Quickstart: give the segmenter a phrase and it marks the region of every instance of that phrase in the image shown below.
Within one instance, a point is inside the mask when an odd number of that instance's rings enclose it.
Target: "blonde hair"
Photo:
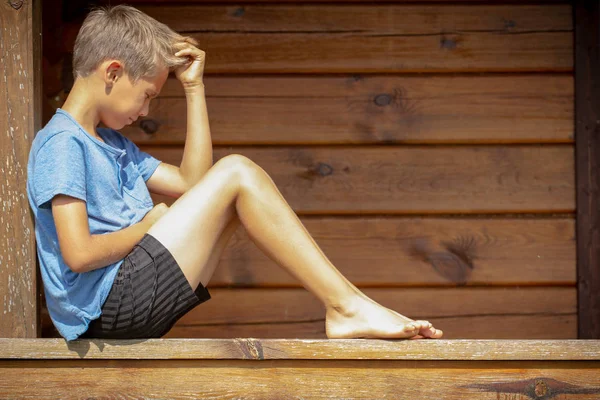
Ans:
[[[75,78],[89,76],[104,60],[115,59],[121,61],[125,71],[134,82],[143,77],[154,77],[161,67],[170,69],[188,62],[185,58],[175,57],[174,53],[180,48],[180,44],[185,42],[197,45],[196,41],[192,38],[180,35],[167,26],[135,8],[124,5],[119,5],[112,7],[103,7],[92,10],[85,19],[79,31],[75,42],[73,58],[73,73]]]

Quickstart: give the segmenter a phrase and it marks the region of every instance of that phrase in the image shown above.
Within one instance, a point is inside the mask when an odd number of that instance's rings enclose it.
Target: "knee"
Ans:
[[[241,182],[246,182],[264,171],[258,165],[247,157],[239,154],[231,154],[220,159],[215,165],[224,168],[231,174],[239,178]]]

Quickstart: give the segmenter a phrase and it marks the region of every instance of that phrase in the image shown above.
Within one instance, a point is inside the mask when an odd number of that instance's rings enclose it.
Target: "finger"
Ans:
[[[189,46],[189,44],[185,42],[178,42],[174,44],[173,47],[178,50],[181,50]]]
[[[181,50],[175,53],[175,56],[178,57],[189,55],[191,55],[191,52],[187,49],[183,49],[185,50]]]
[[[201,53],[201,50],[195,47],[191,46],[188,46],[181,48],[176,52],[178,53],[182,53],[184,52],[192,54],[193,53]]]
[[[193,48],[197,47],[193,42],[187,41],[180,41],[175,43],[174,42],[174,47],[179,49],[188,48]]]
[[[190,49],[192,48],[188,48],[180,50],[174,54],[178,57],[181,56],[186,56],[199,57],[203,55],[202,51],[196,48]]]

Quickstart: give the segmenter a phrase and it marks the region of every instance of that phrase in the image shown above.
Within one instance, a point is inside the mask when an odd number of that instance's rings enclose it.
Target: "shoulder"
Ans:
[[[84,135],[77,126],[72,123],[69,119],[58,113],[51,118],[51,119],[35,136],[32,143],[32,152],[36,152],[45,147],[54,146],[58,146],[68,144],[78,144],[83,145],[85,138],[82,136]]]
[[[31,154],[36,157],[41,152],[51,152],[53,157],[59,158],[67,151],[71,152],[76,151],[83,151],[85,145],[85,141],[80,132],[70,130],[50,131],[41,130],[32,143]]]

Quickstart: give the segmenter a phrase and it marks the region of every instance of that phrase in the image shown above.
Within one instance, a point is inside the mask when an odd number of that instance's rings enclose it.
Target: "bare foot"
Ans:
[[[427,321],[417,320],[415,321],[385,307],[366,297],[357,296],[347,306],[329,307],[326,312],[326,336],[331,339],[352,338],[380,338],[384,339],[407,338],[441,338],[444,332],[435,328]]]

